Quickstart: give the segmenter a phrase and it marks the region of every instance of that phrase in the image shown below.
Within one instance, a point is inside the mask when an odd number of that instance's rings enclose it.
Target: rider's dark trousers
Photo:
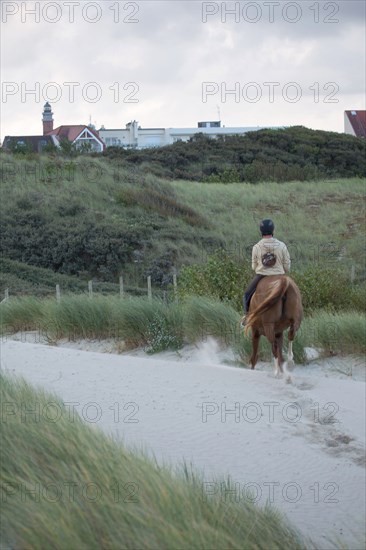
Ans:
[[[254,293],[259,282],[266,275],[257,274],[253,279],[245,291],[243,298],[243,304],[245,313],[248,313],[250,304],[250,301]]]

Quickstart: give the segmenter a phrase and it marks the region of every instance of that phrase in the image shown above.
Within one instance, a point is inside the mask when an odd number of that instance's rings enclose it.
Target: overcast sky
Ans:
[[[127,122],[136,118],[142,127],[196,127],[198,121],[221,119],[224,126],[280,126],[302,125],[312,128],[344,132],[343,110],[365,108],[365,2],[352,0],[333,2],[300,1],[296,2],[240,2],[160,1],[113,2],[61,1],[22,2],[1,0],[1,74],[2,84],[1,107],[2,112],[1,139],[6,135],[42,134],[41,114],[46,99],[52,104],[55,127],[64,124],[88,124],[90,119],[97,127],[124,128]]]

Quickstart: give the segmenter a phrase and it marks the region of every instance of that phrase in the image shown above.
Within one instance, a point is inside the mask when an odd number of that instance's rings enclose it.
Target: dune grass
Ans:
[[[331,313],[324,311],[317,311],[310,317],[305,318],[298,334],[298,339],[299,345],[303,344],[304,346],[321,348],[323,355],[345,354],[359,354],[363,355],[366,351],[366,320],[364,315],[359,312],[353,312]]]
[[[222,347],[231,347],[241,362],[246,365],[251,352],[251,338],[244,336],[239,324],[240,316],[229,304],[203,297],[187,297],[184,301],[167,303],[158,299],[149,300],[145,298],[129,297],[122,299],[109,296],[100,296],[70,295],[62,298],[60,304],[53,299],[16,298],[0,305],[1,333],[8,334],[30,330],[38,331],[49,340],[55,342],[60,339],[74,340],[79,338],[100,339],[112,338],[124,342],[124,349],[143,347],[149,354],[167,350],[178,350],[185,344],[195,344],[203,341],[210,336],[216,339]],[[366,330],[365,318],[362,313],[354,311],[335,313],[319,310],[305,317],[295,340],[294,349],[296,363],[306,363],[305,347],[315,347],[321,349],[324,356],[339,354],[362,354],[366,352],[365,334]],[[260,359],[268,361],[271,357],[270,345],[264,337],[260,340]]]
[[[29,330],[36,330],[43,327],[42,321],[44,317],[46,307],[48,302],[32,297],[23,297],[21,298],[13,298],[9,301],[0,305],[0,324],[8,333],[12,333]]]
[[[10,548],[41,548],[90,550],[104,548],[112,550],[131,549],[242,549],[250,550],[295,548],[301,550],[314,547],[310,541],[306,541],[273,507],[260,508],[246,497],[237,502],[216,494],[207,497],[201,477],[185,466],[175,471],[158,465],[142,453],[131,451],[101,432],[83,423],[78,415],[70,415],[68,409],[58,397],[33,388],[24,381],[1,375],[1,398],[6,405],[2,427],[2,449],[1,472],[2,509],[1,538],[3,544]],[[25,411],[39,411],[39,413],[26,415]]]

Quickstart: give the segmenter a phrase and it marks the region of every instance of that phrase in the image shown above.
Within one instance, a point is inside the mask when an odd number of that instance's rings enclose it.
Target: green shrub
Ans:
[[[362,309],[362,302],[357,303],[358,289],[350,281],[343,271],[336,268],[326,267],[319,265],[313,265],[300,272],[294,272],[290,274],[298,285],[302,295],[304,310],[308,312],[320,309],[327,309],[333,311],[352,309]],[[364,290],[363,296],[366,294]]]
[[[237,169],[225,169],[215,174],[211,174],[202,178],[202,181],[206,183],[233,183],[242,181],[242,178],[239,173]]]
[[[155,313],[154,317],[148,327],[146,335],[147,344],[145,348],[145,351],[150,354],[157,353],[167,350],[171,350],[176,351],[183,346],[183,340],[182,319],[177,320],[177,315],[172,315],[170,310],[172,306],[164,311],[165,315]]]
[[[180,272],[179,279],[179,294],[181,298],[191,295],[200,296],[206,296],[218,299],[228,303],[234,307],[237,311],[242,311],[243,306],[242,301],[243,291],[245,287],[249,282],[252,276],[249,264],[247,263],[240,264],[232,259],[228,253],[224,250],[218,250],[217,252],[209,256],[206,263],[183,267]]]
[[[31,212],[22,210],[9,212],[2,215],[2,252],[4,256],[12,260],[24,262],[37,267],[50,268],[55,271],[70,275],[77,275],[81,273],[89,273],[89,277],[98,277],[109,280],[119,274],[122,267],[127,263],[132,261],[132,251],[141,247],[141,239],[148,233],[146,228],[122,222],[118,225],[110,223],[109,219],[95,219],[95,215],[89,211],[80,217],[76,214],[78,206],[74,205],[66,214],[62,213],[58,218],[52,219],[48,210],[41,206]],[[75,215],[71,223],[68,217],[72,215],[72,210]],[[15,216],[18,224],[13,224]]]

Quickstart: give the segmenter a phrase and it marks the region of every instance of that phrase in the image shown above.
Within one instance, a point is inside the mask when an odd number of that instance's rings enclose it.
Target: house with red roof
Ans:
[[[357,137],[366,137],[366,111],[356,110],[346,110],[344,114],[345,133],[350,134]]]
[[[66,141],[74,145],[78,149],[88,152],[103,152],[106,146],[103,140],[99,135],[98,131],[91,125],[63,125],[53,129],[53,123],[54,123],[52,110],[48,101],[44,106],[42,119],[43,127],[43,136],[6,136],[3,144],[3,148],[9,150],[26,147],[33,152],[40,153],[47,146],[53,145],[59,148],[62,142]]]

